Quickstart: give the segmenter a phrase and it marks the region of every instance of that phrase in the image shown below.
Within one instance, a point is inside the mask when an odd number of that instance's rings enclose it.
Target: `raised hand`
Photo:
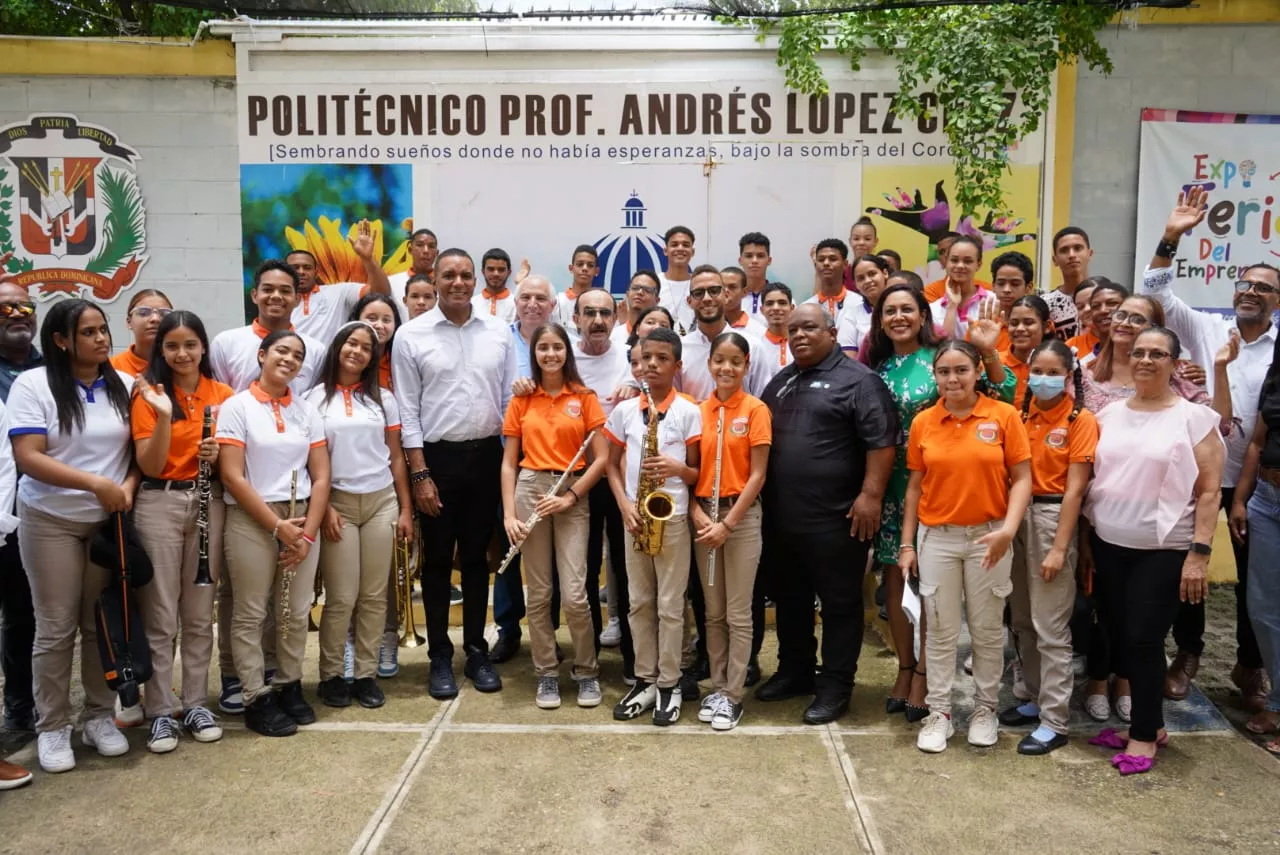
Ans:
[[[1228,340],[1218,351],[1215,356],[1215,366],[1224,367],[1234,361],[1239,355],[1241,342],[1240,335],[1237,328],[1231,328]]]
[[[968,323],[967,338],[984,356],[995,350],[1001,329],[999,306],[998,301],[992,299],[982,300],[978,310],[978,317]]]
[[[368,260],[372,258],[374,243],[371,225],[367,219],[362,219],[358,225],[357,236],[351,242],[352,249],[361,259]]]
[[[1201,223],[1206,218],[1208,192],[1200,187],[1192,187],[1188,191],[1179,193],[1176,205],[1171,212],[1165,226],[1165,237],[1172,240],[1182,236]]]
[[[530,274],[531,270],[530,262],[527,258],[523,258],[519,268],[515,275],[514,280],[517,285],[518,285]]]
[[[172,402],[166,393],[162,384],[152,385],[148,383],[142,382],[138,384],[139,394],[142,398],[151,408],[159,420],[171,420],[173,411]]]

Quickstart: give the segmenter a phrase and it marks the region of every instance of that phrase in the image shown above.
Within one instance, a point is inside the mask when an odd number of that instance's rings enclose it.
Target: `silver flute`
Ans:
[[[278,619],[280,630],[280,637],[282,641],[288,638],[292,616],[290,597],[291,585],[295,572],[295,566],[282,569],[280,604],[278,615]],[[291,480],[288,519],[292,520],[296,515],[298,470],[294,469],[291,474]],[[282,558],[287,548],[281,543],[280,554]]]
[[[714,472],[713,491],[711,501],[711,521],[713,525],[719,522],[722,463],[724,436],[724,428],[725,408],[721,406],[718,412],[716,439],[716,454],[714,466]],[[713,587],[714,583],[716,566],[717,548],[710,548],[708,552],[707,567],[707,588]]]
[[[548,492],[544,498],[553,498],[558,496],[566,481],[574,471],[578,463],[582,458],[598,429],[589,432],[585,438],[583,443],[566,469]],[[498,574],[502,573],[520,551],[529,534],[542,518],[536,511],[525,521],[526,531],[525,538],[518,544],[512,544],[497,571]]]

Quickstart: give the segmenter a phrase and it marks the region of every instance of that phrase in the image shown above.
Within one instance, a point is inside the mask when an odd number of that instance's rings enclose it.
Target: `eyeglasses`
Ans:
[[[723,286],[710,286],[705,288],[694,289],[689,292],[689,296],[695,300],[702,300],[705,296],[718,297],[722,294],[724,290]]]
[[[1143,315],[1122,310],[1116,310],[1111,314],[1112,322],[1118,324],[1127,323],[1134,326],[1143,327],[1151,325],[1150,319]]]
[[[633,292],[656,294],[658,289],[654,287],[638,283],[634,283],[629,286],[628,291]]]
[[[18,319],[31,317],[35,314],[36,308],[34,302],[28,301],[20,301],[22,302],[0,303],[0,318],[5,319]]]
[[[1130,355],[1132,360],[1158,362],[1168,358],[1172,355],[1169,352],[1161,350],[1148,350],[1139,348],[1131,350]]]
[[[597,308],[586,307],[580,310],[581,314],[588,318],[608,318],[614,316],[614,310],[606,308],[595,309]]]
[[[147,319],[151,318],[153,314],[162,320],[174,310],[167,308],[140,306],[132,309],[132,315],[140,319]]]
[[[1280,293],[1280,289],[1268,283],[1248,280],[1241,280],[1236,282],[1234,286],[1236,293],[1244,293],[1251,290],[1261,296],[1270,296]]]

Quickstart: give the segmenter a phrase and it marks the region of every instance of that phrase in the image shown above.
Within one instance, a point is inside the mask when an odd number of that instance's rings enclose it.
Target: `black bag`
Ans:
[[[141,542],[129,514],[116,513],[104,524],[90,542],[90,560],[99,566],[115,571],[121,567],[120,543],[124,544],[123,562],[131,588],[139,588],[148,584],[153,577],[153,565]]]
[[[109,581],[95,605],[95,617],[99,651],[107,686],[117,692],[124,707],[135,706],[139,700],[139,687],[153,675],[149,646],[132,581],[129,562],[131,553],[123,514],[115,513],[91,543],[91,560],[110,570]],[[103,550],[114,544],[114,552],[104,555]],[[150,561],[146,560],[148,579],[151,569]]]

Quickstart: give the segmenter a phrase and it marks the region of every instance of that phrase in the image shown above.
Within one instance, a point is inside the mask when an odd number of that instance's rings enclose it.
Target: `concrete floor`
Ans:
[[[1255,852],[1280,848],[1280,823],[1273,803],[1280,767],[1258,747],[1238,735],[1201,695],[1169,707],[1171,728],[1179,730],[1152,774],[1121,780],[1108,763],[1110,752],[1085,744],[1097,725],[1081,723],[1071,745],[1047,758],[1023,758],[1013,750],[1020,733],[1005,733],[996,749],[971,749],[964,740],[966,703],[957,702],[958,733],[946,754],[928,757],[914,748],[914,728],[882,712],[897,663],[872,628],[867,635],[852,712],[836,726],[806,727],[799,720],[805,701],[748,705],[743,727],[721,735],[698,723],[692,706],[673,729],[657,729],[646,720],[613,723],[610,708],[623,692],[617,651],[604,652],[605,704],[591,711],[575,707],[566,665],[562,672],[566,705],[553,713],[535,709],[527,647],[502,669],[504,692],[483,696],[464,681],[459,698],[443,705],[426,697],[426,649],[402,651],[400,676],[382,683],[389,702],[380,710],[316,708],[320,721],[290,739],[259,738],[230,718],[221,744],[201,745],[185,739],[172,755],[149,755],[143,728],[129,731],[132,752],[122,758],[102,758],[75,739],[78,768],[56,777],[37,772],[33,786],[0,794],[0,853],[326,852],[590,852],[650,847],[670,852],[904,853],[1087,852],[1201,853],[1211,851]],[[305,687],[311,697],[316,678],[314,635]],[[35,768],[34,744],[10,757]]]

